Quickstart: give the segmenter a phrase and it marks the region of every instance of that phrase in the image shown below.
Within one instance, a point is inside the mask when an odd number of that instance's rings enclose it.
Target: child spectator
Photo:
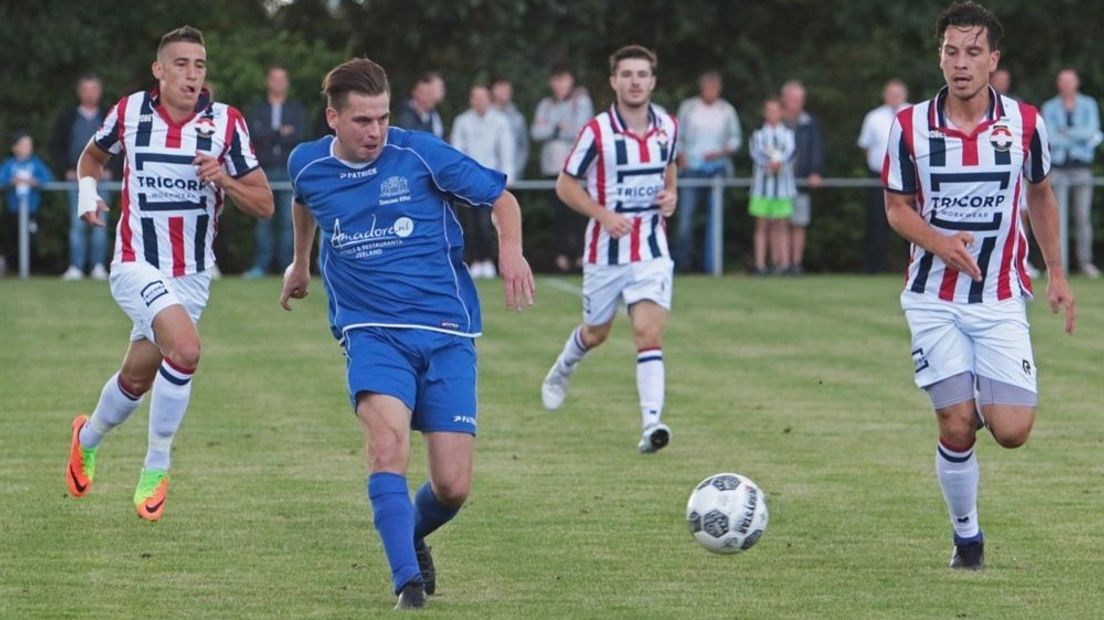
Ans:
[[[43,161],[34,154],[34,145],[31,136],[25,132],[18,132],[13,136],[12,149],[13,156],[4,161],[0,168],[0,187],[7,187],[6,208],[4,214],[6,234],[6,263],[14,268],[18,267],[19,243],[19,206],[21,201],[26,201],[28,209],[29,219],[28,225],[30,236],[30,261],[34,260],[38,227],[35,219],[39,208],[41,193],[40,186],[53,180],[53,176]]]
[[[749,207],[749,213],[756,218],[754,241],[755,274],[764,275],[768,273],[766,260],[769,241],[771,261],[774,273],[782,274],[789,273],[790,269],[788,221],[793,212],[793,203],[796,192],[793,165],[795,150],[795,133],[782,123],[782,109],[779,99],[772,98],[765,101],[763,109],[764,125],[753,133],[750,142],[750,153],[754,163],[754,174]]]

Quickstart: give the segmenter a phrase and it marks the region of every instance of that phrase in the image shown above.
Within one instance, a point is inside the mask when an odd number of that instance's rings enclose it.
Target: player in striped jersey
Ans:
[[[1026,192],[1036,234],[1048,271],[1047,299],[1053,312],[1065,307],[1066,331],[1072,334],[1075,322],[1074,297],[1063,270],[1059,249],[1056,202],[1047,175],[1050,167],[1046,128],[1036,108],[997,94],[989,85],[989,76],[999,62],[998,42],[1003,28],[991,12],[972,2],[956,2],[941,15],[936,25],[946,86],[933,99],[899,111],[892,126],[883,173],[888,221],[913,246],[902,304],[911,333],[916,384],[928,392],[940,428],[935,467],[955,532],[951,568],[980,569],[984,562],[983,536],[977,520],[978,462],[973,450],[976,430],[986,424],[999,445],[1012,449],[1026,443],[1034,420],[1037,401],[1035,368],[1024,306],[1033,291],[1025,270],[1026,243],[1018,213],[1020,194]]]
[[[104,226],[99,214],[108,208],[96,194],[96,181],[112,155],[124,156],[122,204],[110,277],[111,295],[133,321],[129,347],[119,371],[106,382],[91,418],[79,414],[73,421],[67,481],[71,495],[82,497],[92,486],[97,450],[104,435],[127,419],[140,403],[145,392],[152,390],[147,453],[133,500],[139,517],[153,522],[162,516],[166,499],[171,446],[190,399],[191,380],[200,359],[200,339],[195,325],[207,302],[214,259],[212,245],[224,197],[229,195],[240,210],[255,217],[269,218],[273,212],[273,196],[263,171],[258,168],[245,123],[237,109],[211,101],[203,86],[206,73],[206,51],[201,31],[186,25],[163,35],[151,70],[158,81],[157,89],[125,96],[112,108],[100,129],[85,148],[78,164],[79,187],[78,208],[82,218],[95,226]]]
[[[675,211],[677,122],[665,111],[649,102],[655,86],[656,54],[642,46],[630,45],[617,50],[610,58],[610,84],[616,95],[616,103],[590,121],[582,130],[557,182],[557,194],[566,205],[591,218],[584,238],[583,323],[574,330],[542,384],[542,401],[550,411],[562,406],[573,369],[586,353],[606,341],[620,300],[628,306],[637,348],[637,381],[643,430],[638,449],[644,454],[662,449],[670,440],[670,429],[661,421],[666,379],[661,342],[671,304],[673,263],[668,249],[665,220]]]

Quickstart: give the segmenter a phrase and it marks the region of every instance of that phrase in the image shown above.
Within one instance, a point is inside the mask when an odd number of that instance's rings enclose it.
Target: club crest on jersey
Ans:
[[[992,129],[989,140],[994,149],[1000,152],[1007,152],[1011,147],[1013,143],[1013,139],[1012,134],[1008,128],[1000,125],[996,125]]]
[[[199,138],[211,138],[215,132],[215,124],[213,119],[206,116],[198,118],[195,124],[196,133]]]
[[[392,176],[387,178],[381,183],[380,190],[380,198],[386,198],[409,194],[408,180],[404,177],[398,176]]]

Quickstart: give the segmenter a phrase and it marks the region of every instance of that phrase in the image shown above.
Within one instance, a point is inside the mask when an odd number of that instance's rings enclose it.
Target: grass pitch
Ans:
[[[988,567],[981,575],[949,572],[950,531],[933,468],[935,428],[925,395],[912,386],[907,328],[896,302],[901,279],[850,277],[679,279],[665,350],[668,378],[666,419],[674,431],[672,446],[649,458],[635,453],[639,430],[633,349],[627,323],[620,317],[610,342],[583,362],[561,412],[542,410],[538,384],[581,313],[573,279],[541,279],[537,306],[521,316],[504,311],[499,283],[480,283],[487,329],[480,341],[480,430],[473,496],[460,517],[432,537],[440,581],[426,618],[657,617],[716,618],[1098,618],[1104,616],[1104,475],[1101,372],[1104,367],[1104,284],[1075,279],[1080,315],[1077,335],[1069,338],[1041,302],[1031,307],[1042,403],[1031,442],[1017,451],[1002,450],[986,437],[978,442],[982,473],[980,515],[987,537]],[[241,618],[336,618],[385,616],[393,603],[386,564],[370,519],[359,431],[345,396],[343,359],[326,328],[324,294],[316,279],[311,297],[289,314],[277,308],[278,281],[217,281],[201,327],[205,348],[187,419],[175,445],[171,490],[164,520],[152,525],[137,519],[130,500],[144,453],[147,405],[104,441],[93,491],[80,501],[67,497],[63,477],[70,419],[79,410],[89,411],[123,352],[129,324],[101,282],[0,281],[0,618],[138,617]],[[772,520],[757,548],[738,556],[712,556],[692,542],[683,520],[685,499],[698,480],[718,471],[736,471],[754,478],[766,492]],[[411,484],[424,478],[423,446],[416,439]]]

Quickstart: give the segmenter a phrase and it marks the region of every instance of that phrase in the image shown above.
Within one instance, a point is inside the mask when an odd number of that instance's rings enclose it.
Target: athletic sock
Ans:
[[[188,369],[175,365],[165,357],[162,363],[153,384],[150,411],[147,454],[144,467],[167,470],[170,468],[172,442],[182,422],[190,399],[191,379],[196,369]]]
[[[79,438],[81,446],[87,449],[96,448],[109,431],[125,421],[141,403],[142,397],[136,394],[124,384],[118,371],[105,383],[93,414],[80,431]]]
[[[571,374],[574,370],[576,364],[581,361],[589,350],[584,344],[582,338],[582,326],[577,326],[567,340],[561,353],[557,360],[557,364],[560,371],[565,374]]]
[[[414,528],[414,508],[411,502],[405,476],[388,471],[370,474],[367,484],[367,490],[374,516],[374,524],[381,539],[391,571],[394,593],[398,594],[402,587],[412,580],[422,580],[413,544]]]
[[[940,438],[935,459],[937,476],[949,511],[950,518],[955,534],[956,544],[960,541],[972,542],[979,537],[980,531],[977,519],[977,500],[979,476],[978,462],[973,450],[973,444],[965,447],[955,447]]]
[[[426,481],[421,485],[416,493],[414,503],[415,510],[414,521],[414,533],[413,537],[415,549],[421,549],[424,545],[424,539],[433,532],[455,517],[459,513],[459,508],[448,506],[441,503],[433,493],[430,482]]]
[[[665,366],[661,348],[650,348],[638,350],[636,377],[642,417],[642,427],[646,428],[660,422],[665,398]]]

